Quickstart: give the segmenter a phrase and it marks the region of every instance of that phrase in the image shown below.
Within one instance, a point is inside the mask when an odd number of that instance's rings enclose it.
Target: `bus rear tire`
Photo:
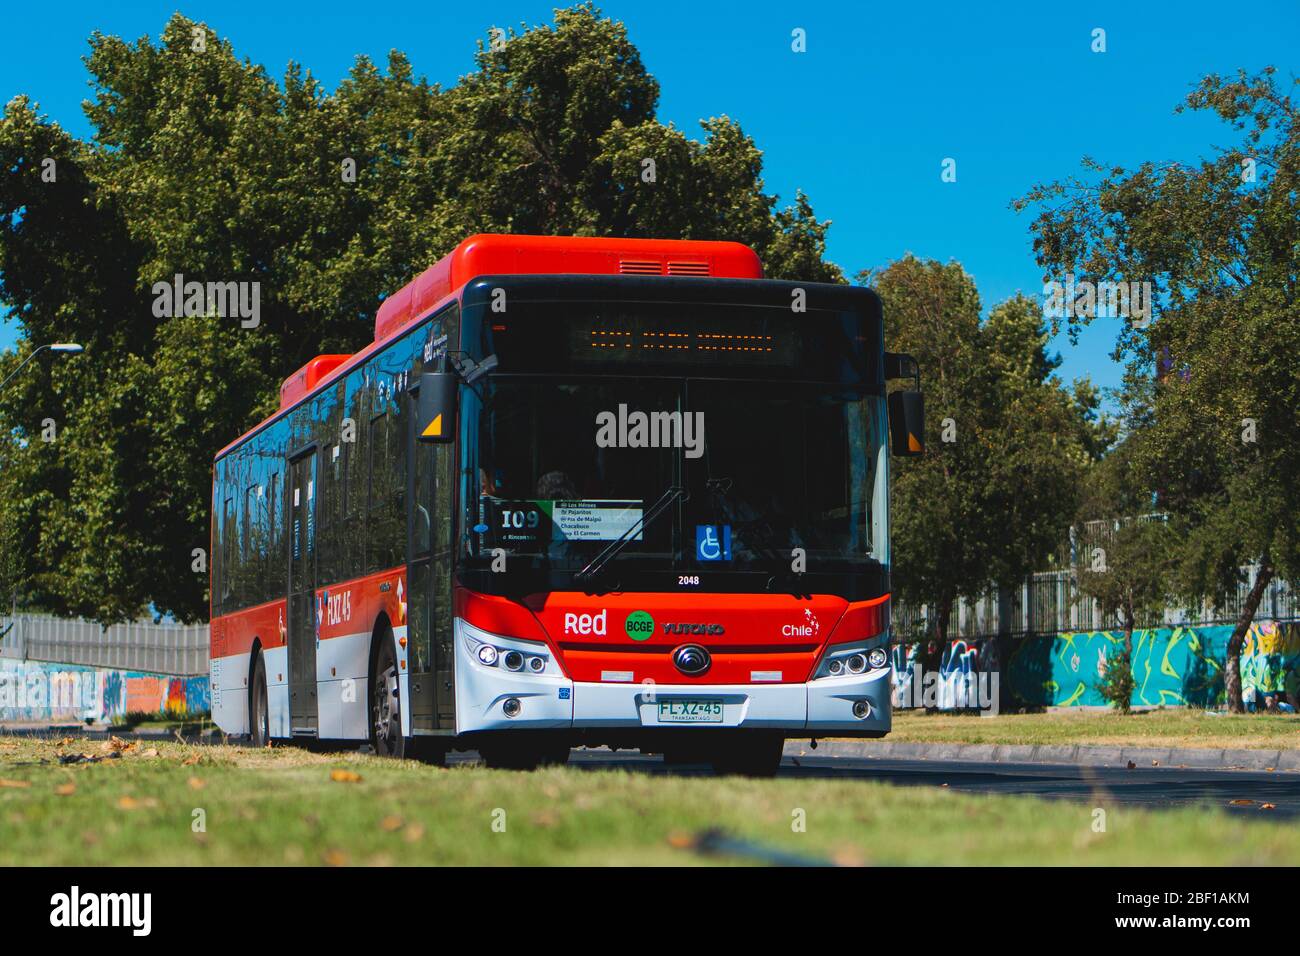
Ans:
[[[775,775],[781,763],[784,745],[784,736],[758,732],[740,733],[722,743],[710,761],[716,774],[731,774],[752,777],[771,777]]]
[[[270,747],[268,693],[265,667],[263,655],[259,651],[254,665],[249,691],[249,716],[250,737],[252,746],[260,748]]]
[[[409,747],[409,740],[402,734],[400,682],[392,631],[385,629],[373,659],[370,684],[370,743],[377,755],[398,758],[406,757]]]

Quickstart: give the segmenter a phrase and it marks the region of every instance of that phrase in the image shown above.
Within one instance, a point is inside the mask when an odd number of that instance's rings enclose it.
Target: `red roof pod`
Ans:
[[[351,354],[330,354],[315,357],[284,380],[280,390],[280,411],[287,409],[313,390],[318,383],[350,358]]]
[[[761,262],[751,248],[739,243],[714,241],[478,234],[463,240],[454,250],[380,304],[375,323],[375,342],[394,335],[401,327],[427,313],[441,299],[478,276],[497,274],[617,274],[762,278]]]

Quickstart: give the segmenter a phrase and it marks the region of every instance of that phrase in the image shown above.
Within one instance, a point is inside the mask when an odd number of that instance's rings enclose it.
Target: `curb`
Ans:
[[[784,752],[787,756],[915,759],[988,763],[1040,763],[1126,768],[1131,761],[1137,768],[1246,770],[1300,772],[1300,750],[1110,747],[1071,745],[1008,745],[838,740],[820,740],[815,751],[807,740],[787,740]]]

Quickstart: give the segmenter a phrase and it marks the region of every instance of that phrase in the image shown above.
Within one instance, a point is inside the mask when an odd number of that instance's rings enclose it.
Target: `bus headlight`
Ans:
[[[512,671],[520,671],[524,663],[524,657],[520,652],[512,650],[504,654],[503,663],[506,669]]]
[[[889,655],[888,648],[884,646],[869,647],[864,643],[833,645],[827,648],[822,660],[814,674],[813,679],[832,677],[859,676],[871,670],[879,670],[889,666]]]
[[[499,656],[496,648],[491,645],[485,644],[480,644],[477,651],[477,656],[481,663],[487,666],[495,666]]]

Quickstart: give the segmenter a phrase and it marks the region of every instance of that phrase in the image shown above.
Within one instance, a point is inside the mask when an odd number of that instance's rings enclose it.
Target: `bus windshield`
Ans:
[[[789,570],[799,561],[807,571],[844,573],[888,564],[886,419],[880,388],[860,382],[775,381],[763,371],[739,363],[725,379],[710,367],[702,378],[694,367],[640,369],[621,365],[614,376],[607,367],[575,365],[561,372],[513,374],[508,347],[499,371],[483,379],[477,392],[464,404],[465,566],[482,568],[503,556],[505,572],[528,570],[574,575],[622,538],[613,562],[618,568],[696,573]],[[665,512],[643,523],[647,511],[674,488],[682,492]]]

